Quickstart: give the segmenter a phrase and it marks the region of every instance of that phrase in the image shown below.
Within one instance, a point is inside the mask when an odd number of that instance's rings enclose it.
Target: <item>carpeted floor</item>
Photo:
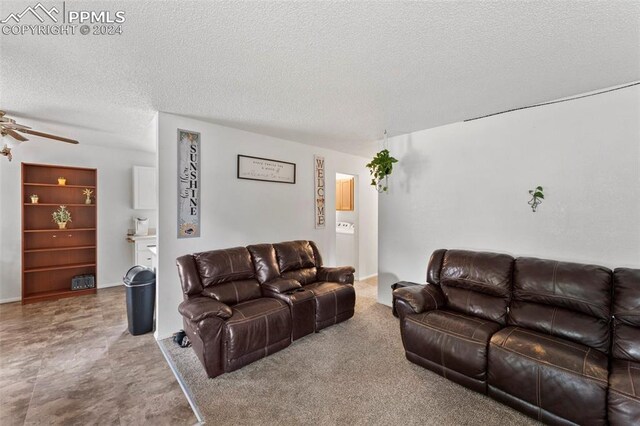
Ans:
[[[234,372],[209,380],[191,348],[181,349],[169,339],[160,342],[167,350],[205,419],[207,424],[246,425],[291,425],[302,424],[325,425],[388,425],[393,424],[414,425],[532,425],[536,422],[499,403],[447,380],[406,360],[400,337],[398,320],[392,316],[390,308],[376,303],[374,283],[358,282],[356,286],[357,297],[356,312],[352,319],[296,341],[288,348]]]

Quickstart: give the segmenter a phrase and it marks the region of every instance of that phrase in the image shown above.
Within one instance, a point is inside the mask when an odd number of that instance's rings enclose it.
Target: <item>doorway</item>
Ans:
[[[355,276],[357,280],[359,278],[358,235],[358,221],[359,215],[356,196],[357,192],[357,176],[340,173],[336,173],[336,201],[335,205],[336,217],[336,265],[352,266],[356,269]]]

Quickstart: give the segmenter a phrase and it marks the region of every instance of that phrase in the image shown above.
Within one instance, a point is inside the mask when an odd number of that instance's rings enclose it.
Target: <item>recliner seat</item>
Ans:
[[[437,250],[429,261],[428,285],[424,287],[408,287],[394,291],[397,298],[397,307],[401,320],[401,331],[407,359],[454,381],[482,393],[486,393],[487,377],[487,351],[489,338],[506,324],[506,308],[509,302],[513,258],[501,254],[472,252],[459,250]]]
[[[489,380],[489,395],[543,422],[573,422],[579,424],[606,424],[606,411],[611,293],[612,289],[611,271],[605,267],[531,258],[519,258],[515,260],[513,297],[507,322],[509,326],[491,337],[488,362]]]

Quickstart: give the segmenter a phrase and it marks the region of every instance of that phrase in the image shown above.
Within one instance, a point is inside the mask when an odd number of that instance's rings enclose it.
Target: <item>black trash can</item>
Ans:
[[[130,268],[123,279],[124,284],[126,288],[126,298],[128,322],[128,328],[131,335],[140,335],[153,331],[153,325],[155,301],[155,275],[154,271],[148,268],[139,265]]]

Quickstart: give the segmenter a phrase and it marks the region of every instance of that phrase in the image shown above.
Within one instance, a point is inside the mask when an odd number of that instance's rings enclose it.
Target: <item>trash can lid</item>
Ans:
[[[140,265],[136,265],[128,270],[126,274],[123,279],[125,285],[136,286],[136,285],[149,284],[155,282],[155,274],[153,270]]]

